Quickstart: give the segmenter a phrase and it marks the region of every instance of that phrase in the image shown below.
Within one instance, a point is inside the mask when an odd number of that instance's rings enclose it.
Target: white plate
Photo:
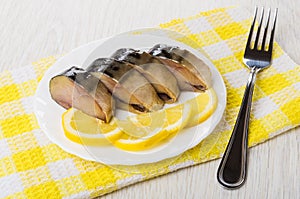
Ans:
[[[222,78],[218,71],[210,61],[200,52],[182,43],[170,38],[170,35],[175,33],[170,31],[155,29],[143,29],[132,32],[145,32],[141,34],[124,33],[117,36],[96,41],[80,47],[74,50],[60,59],[46,72],[39,85],[35,96],[34,109],[39,125],[51,141],[55,143],[64,150],[70,153],[78,156],[84,159],[95,161],[111,165],[132,165],[155,162],[178,155],[195,146],[212,132],[222,117],[226,104],[226,89]],[[63,131],[61,123],[61,115],[65,110],[54,102],[51,98],[49,91],[49,82],[52,77],[72,66],[80,66],[84,68],[94,60],[100,57],[108,57],[116,50],[123,47],[142,49],[149,48],[159,43],[174,45],[189,50],[205,62],[209,67],[212,73],[212,85],[217,94],[218,100],[218,104],[216,110],[209,119],[197,126],[182,130],[173,140],[154,149],[138,152],[130,152],[121,150],[112,146],[100,147],[95,147],[83,146],[73,142],[66,138]]]

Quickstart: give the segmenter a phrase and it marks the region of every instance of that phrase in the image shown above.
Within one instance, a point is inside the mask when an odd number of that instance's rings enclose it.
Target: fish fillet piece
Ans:
[[[103,83],[97,78],[83,69],[73,66],[60,74],[54,77],[50,80],[49,87],[50,93],[53,100],[66,109],[73,107],[80,110],[85,113],[91,116],[95,117],[104,121],[109,122],[112,116],[113,104],[112,98],[111,94]]]
[[[89,72],[98,78],[105,84],[112,94],[114,96],[128,106],[126,109],[123,105],[122,108],[137,113],[153,111],[159,110],[163,107],[164,103],[158,96],[155,91],[153,87],[141,73],[134,69],[134,65],[122,61],[118,61],[110,58],[101,58],[94,61],[87,69],[88,73]]]
[[[152,85],[155,89],[159,97],[166,103],[172,103],[176,102],[180,92],[179,87],[178,89],[177,81],[173,74],[169,71],[159,59],[145,52],[141,52],[130,48],[123,48],[116,51],[116,52],[110,57],[120,61],[124,61],[135,65],[135,69],[139,71]]]
[[[178,82],[178,84],[181,90],[190,91],[204,91],[208,89],[211,85],[211,73],[208,66],[200,59],[193,54],[187,50],[181,49],[179,47],[164,45],[166,44],[158,44],[148,51],[151,55],[159,57],[160,59],[175,76]]]

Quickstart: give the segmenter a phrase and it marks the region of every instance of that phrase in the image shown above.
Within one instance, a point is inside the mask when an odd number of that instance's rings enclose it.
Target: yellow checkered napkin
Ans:
[[[234,124],[241,101],[249,70],[241,63],[246,37],[252,17],[239,8],[224,8],[201,13],[195,16],[185,19],[177,19],[161,25],[161,27],[177,31],[186,36],[177,39],[184,42],[189,38],[193,39],[208,55],[223,76],[228,92],[228,101],[226,111],[220,125],[211,135],[194,148],[184,153],[180,156],[156,163],[134,166],[120,166],[116,169],[105,165],[84,160],[63,151],[56,145],[48,140],[44,133],[40,130],[33,112],[32,101],[38,82],[42,77],[44,72],[57,60],[54,56],[41,60],[21,69],[0,73],[0,198],[85,198],[99,196],[128,185],[196,164],[220,157],[224,151]],[[255,89],[252,115],[250,124],[249,145],[253,146],[300,124],[300,66],[295,64],[276,43],[274,50],[274,60],[272,66],[258,75],[258,79]]]

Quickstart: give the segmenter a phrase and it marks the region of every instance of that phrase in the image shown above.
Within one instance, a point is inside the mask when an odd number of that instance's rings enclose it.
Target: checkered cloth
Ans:
[[[159,27],[170,29],[186,35],[177,40],[184,42],[189,38],[195,41],[209,57],[222,74],[228,91],[228,101],[225,114],[221,122],[212,134],[195,147],[185,152],[178,158],[173,158],[156,163],[133,166],[120,166],[121,170],[98,163],[87,161],[65,152],[49,140],[39,128],[33,110],[32,103],[36,88],[45,71],[56,61],[55,57],[46,58],[20,69],[0,73],[0,198],[88,198],[105,194],[131,184],[171,172],[181,168],[197,164],[220,157],[224,151],[232,130],[242,98],[249,70],[241,63],[248,30],[252,19],[250,15],[240,8],[223,8],[205,12],[185,19],[177,19],[161,25]],[[274,49],[274,60],[272,66],[258,75],[254,95],[250,126],[249,145],[252,146],[267,140],[300,124],[300,66],[294,63],[282,50],[276,43]]]

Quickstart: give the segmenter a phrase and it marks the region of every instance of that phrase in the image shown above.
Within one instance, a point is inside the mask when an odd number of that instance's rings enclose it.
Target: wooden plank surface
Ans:
[[[226,0],[221,2],[216,0],[187,0],[183,1],[177,0],[93,0],[66,0],[62,1],[56,0],[50,1],[28,0],[21,1],[17,0],[6,1],[0,0],[0,47],[0,71],[6,69],[17,68],[49,55],[62,54],[88,42],[133,29],[145,27],[154,27],[161,23],[166,22],[174,18],[185,17],[196,14],[201,11],[229,5],[239,5],[252,12],[257,1],[251,0]],[[185,169],[125,188],[104,197],[109,198],[300,198],[300,135],[299,137],[300,128],[290,131],[267,142],[250,149],[248,178],[244,186],[234,191],[224,190],[216,181],[216,170],[220,160],[213,161]],[[300,33],[300,14],[298,10],[300,6],[300,1],[296,0],[261,0],[259,6],[279,7],[279,21],[276,33],[276,39],[286,52],[299,64],[300,60]]]

